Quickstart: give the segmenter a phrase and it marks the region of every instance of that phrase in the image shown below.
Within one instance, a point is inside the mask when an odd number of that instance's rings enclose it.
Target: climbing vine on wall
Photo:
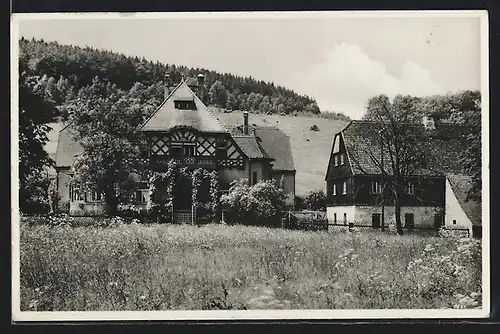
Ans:
[[[173,191],[178,167],[174,161],[169,161],[165,172],[157,172],[152,174],[149,180],[149,186],[150,200],[148,204],[148,209],[151,213],[156,215],[157,217],[170,222],[173,208]]]
[[[148,210],[163,221],[170,222],[174,208],[174,198],[177,186],[182,186],[181,179],[187,180],[191,180],[192,190],[191,196],[193,212],[195,219],[203,221],[213,221],[216,215],[219,204],[219,179],[216,171],[209,172],[208,170],[200,168],[193,170],[186,167],[179,168],[174,161],[169,161],[166,172],[157,172],[152,174],[149,181],[150,200],[148,206]]]
[[[214,220],[219,203],[219,181],[217,172],[215,171],[210,172],[205,169],[199,168],[194,170],[192,176],[192,199],[194,211],[197,220],[206,221]],[[205,197],[201,192],[208,192]]]

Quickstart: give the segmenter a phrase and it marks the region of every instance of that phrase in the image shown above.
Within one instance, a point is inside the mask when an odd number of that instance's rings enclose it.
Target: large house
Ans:
[[[140,129],[149,140],[149,150],[148,154],[149,168],[153,171],[164,171],[169,161],[175,160],[178,166],[192,168],[203,168],[211,171],[216,170],[219,177],[221,193],[227,191],[232,180],[247,179],[250,186],[262,180],[275,180],[280,183],[288,194],[287,204],[293,208],[295,196],[295,170],[289,137],[277,128],[269,127],[258,127],[250,125],[248,112],[243,113],[242,122],[238,125],[226,126],[219,121],[198,96],[203,94],[204,81],[203,74],[194,80],[183,80],[174,87],[166,87],[164,100],[142,125]],[[71,139],[69,128],[71,124],[61,130],[59,134],[56,156],[57,186],[60,198],[60,205],[74,215],[83,215],[102,214],[105,208],[102,196],[94,193],[81,193],[72,187],[71,179],[73,163],[77,155],[83,151],[82,146]],[[179,221],[192,221],[191,210],[191,192],[190,185],[186,184],[185,192],[174,198],[174,210]],[[141,182],[135,200],[137,204],[145,204],[150,200],[147,182]]]
[[[424,117],[424,122],[414,127],[424,131],[422,150],[424,164],[405,176],[404,185],[404,189],[398,197],[401,205],[401,217],[403,226],[407,228],[416,227],[438,228],[442,226],[458,229],[468,229],[471,235],[479,235],[481,228],[481,203],[474,201],[466,201],[467,193],[471,186],[472,178],[466,172],[460,162],[460,156],[467,146],[466,136],[472,131],[471,127],[440,123],[431,117]],[[395,221],[395,209],[391,189],[383,186],[391,180],[389,149],[384,146],[380,133],[381,125],[375,122],[353,120],[334,136],[332,148],[326,175],[327,215],[329,222],[333,224],[350,224],[378,227]]]

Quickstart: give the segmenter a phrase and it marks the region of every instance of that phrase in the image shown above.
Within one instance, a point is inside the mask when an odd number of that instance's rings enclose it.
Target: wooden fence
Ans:
[[[349,221],[345,223],[330,223],[327,218],[325,212],[294,212],[290,211],[283,215],[282,222],[282,227],[285,228],[299,230],[326,231],[338,229],[340,230],[345,229],[351,231],[355,229],[364,230],[382,230],[389,231],[390,227],[387,225],[383,227],[373,227],[371,223],[372,222]],[[469,237],[470,237],[470,230],[466,228],[456,228],[442,227],[438,229],[432,226],[421,226],[415,225],[413,226],[403,226],[404,233],[416,233],[435,234],[442,230],[451,232],[462,233]]]

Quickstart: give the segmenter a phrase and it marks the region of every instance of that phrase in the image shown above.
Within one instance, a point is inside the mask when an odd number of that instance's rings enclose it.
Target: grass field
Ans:
[[[64,227],[34,226],[21,222],[20,250],[21,310],[54,311],[91,310],[270,309],[467,308],[481,306],[481,258],[479,241],[471,239],[436,238],[413,236],[397,236],[373,232],[353,233],[304,232],[252,227],[211,225],[202,227],[184,226],[121,224],[111,227]]]
[[[298,195],[303,195],[312,190],[321,190],[325,188],[325,176],[333,140],[333,135],[339,131],[346,123],[341,121],[330,119],[315,117],[307,117],[301,116],[295,117],[275,115],[255,114],[250,114],[249,119],[249,123],[261,126],[272,126],[277,127],[290,137],[295,165],[297,171],[296,178],[296,191]],[[215,111],[214,113],[220,120],[223,124],[232,125],[242,124],[243,116],[242,112],[224,113]],[[46,146],[46,150],[52,155],[55,154],[57,146],[57,139],[58,133],[62,126],[59,122],[51,124],[54,130],[49,133],[49,141]],[[312,125],[317,125],[320,131],[314,131],[310,130]]]

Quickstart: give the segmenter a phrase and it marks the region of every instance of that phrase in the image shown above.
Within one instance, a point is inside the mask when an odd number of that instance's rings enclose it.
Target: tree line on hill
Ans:
[[[81,89],[92,84],[95,78],[115,84],[120,90],[130,90],[134,85],[138,89],[143,89],[150,98],[157,101],[162,99],[165,82],[165,75],[169,73],[170,81],[175,83],[180,82],[182,76],[193,77],[200,73],[204,73],[206,90],[208,93],[205,102],[210,105],[229,110],[245,110],[262,113],[288,115],[320,115],[321,112],[315,100],[310,97],[298,94],[292,90],[272,83],[258,80],[250,76],[246,77],[199,68],[192,68],[149,61],[145,59],[87,47],[83,48],[78,46],[62,45],[56,42],[47,42],[40,40],[21,38],[19,60],[39,76],[47,78],[44,83],[55,104],[65,115],[66,105],[76,97]],[[343,113],[330,112],[327,117],[349,120]]]

